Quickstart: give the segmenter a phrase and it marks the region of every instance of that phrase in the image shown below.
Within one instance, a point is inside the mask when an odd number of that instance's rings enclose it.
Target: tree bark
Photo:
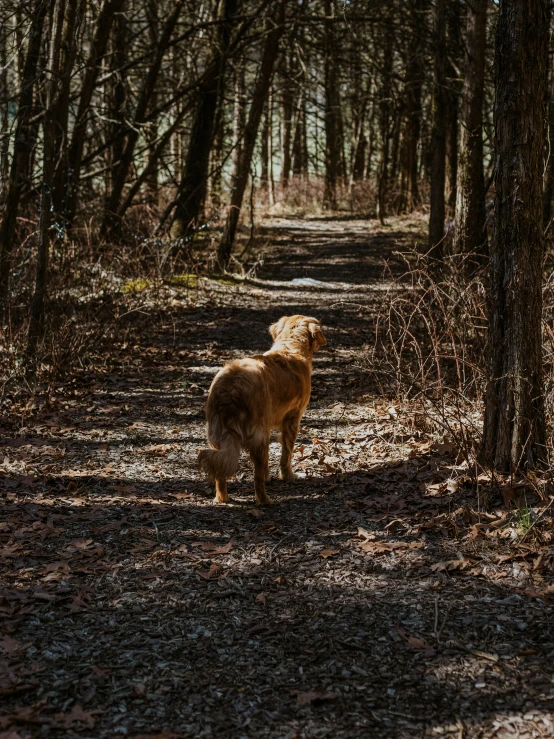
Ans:
[[[406,99],[405,108],[406,122],[404,136],[403,169],[400,208],[400,212],[410,212],[420,204],[418,172],[418,153],[421,125],[421,103],[424,74],[424,13],[427,0],[412,0],[410,7],[410,25],[405,83]]]
[[[483,159],[483,113],[487,0],[472,0],[467,9],[466,56],[462,105],[460,153],[458,172],[455,229],[453,244],[453,254],[466,254],[473,250],[483,251],[486,240],[485,215],[485,189]]]
[[[26,351],[29,358],[34,359],[38,342],[42,337],[44,331],[45,305],[48,276],[48,269],[50,245],[50,233],[53,217],[52,195],[56,171],[56,138],[58,131],[58,113],[64,94],[62,82],[62,71],[63,63],[62,54],[64,17],[66,12],[66,0],[56,0],[53,11],[49,52],[45,86],[46,90],[45,109],[43,123],[44,140],[43,149],[43,166],[41,188],[41,194],[35,287],[31,305]]]
[[[232,24],[238,8],[238,0],[224,0],[220,8],[220,19],[224,22],[220,25],[216,45],[216,50],[210,64],[211,73],[207,76],[199,92],[199,100],[189,142],[185,168],[178,191],[177,204],[171,230],[172,238],[180,239],[189,237],[196,229],[205,198],[209,171],[209,159],[217,126],[216,118],[223,89],[225,76],[226,56],[230,41]]]
[[[334,0],[325,0],[324,4],[325,18],[324,22],[325,68],[325,180],[324,207],[333,210],[337,209],[337,183],[340,160],[339,124],[338,117],[340,103],[337,82],[337,75],[335,55],[334,20],[335,11]]]
[[[260,71],[253,95],[236,174],[234,179],[230,206],[221,240],[218,247],[218,260],[221,267],[226,268],[229,262],[234,242],[244,195],[250,172],[250,168],[260,122],[270,87],[275,63],[279,48],[279,42],[284,30],[286,0],[275,0],[275,7],[269,31],[266,40],[260,67]]]
[[[431,137],[431,178],[430,201],[429,234],[429,247],[431,256],[438,260],[442,257],[443,249],[445,213],[446,143],[446,35],[445,0],[435,0],[434,11],[434,80],[433,103],[433,125]]]
[[[28,46],[23,69],[21,90],[18,103],[14,144],[7,194],[4,205],[4,213],[0,227],[0,319],[4,314],[8,296],[11,265],[11,255],[14,245],[18,210],[23,189],[30,179],[31,153],[35,144],[36,129],[32,121],[34,106],[34,94],[43,33],[44,20],[50,4],[49,0],[36,0],[32,14]]]
[[[501,0],[497,23],[495,77],[496,100],[495,113],[496,192],[495,207],[495,230],[491,253],[491,287],[489,321],[489,375],[487,387],[481,460],[505,474],[522,468],[533,469],[547,460],[541,323],[544,240],[542,226],[542,185],[545,143],[545,113],[550,5],[549,0]]]
[[[58,231],[61,235],[65,230],[66,223],[65,216],[67,202],[68,182],[68,132],[71,83],[71,77],[77,53],[77,40],[76,36],[78,28],[83,19],[84,11],[84,0],[71,0],[67,4],[64,14],[62,36],[59,54],[59,69],[60,79],[57,86],[58,91],[53,112],[55,120],[55,125],[52,130],[54,134],[54,152],[55,166],[54,179],[52,187],[52,206]]]
[[[554,194],[554,76],[552,66],[552,62],[550,59],[549,64],[548,103],[548,139],[546,147],[546,165],[544,177],[543,210],[543,226],[545,230],[549,229],[552,219],[552,206]]]
[[[379,124],[381,143],[381,155],[378,174],[377,213],[380,221],[384,226],[387,211],[389,192],[390,144],[391,133],[390,128],[390,122],[392,102],[392,93],[393,49],[394,34],[392,22],[392,17],[388,16],[384,42],[382,82],[380,93],[379,112]]]
[[[447,188],[448,198],[447,196],[448,218],[453,217],[455,211],[457,184],[457,176],[459,163],[458,155],[459,120],[460,96],[459,71],[462,61],[460,29],[461,25],[461,5],[460,0],[450,0],[448,11],[448,39],[447,43],[448,47],[446,71],[446,134]]]

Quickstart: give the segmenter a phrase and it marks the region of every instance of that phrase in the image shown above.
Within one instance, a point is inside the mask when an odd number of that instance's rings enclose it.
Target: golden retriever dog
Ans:
[[[218,372],[210,387],[206,408],[208,441],[211,449],[201,451],[198,459],[199,465],[216,485],[216,503],[228,503],[227,480],[236,472],[241,448],[248,451],[254,465],[255,495],[257,505],[270,503],[265,484],[269,476],[269,453],[270,433],[274,428],[281,432],[282,453],[280,463],[281,479],[290,480],[297,479],[291,465],[293,449],[302,416],[310,398],[313,352],[327,343],[317,319],[300,315],[282,318],[268,329],[274,341],[272,348],[261,356],[231,361]]]

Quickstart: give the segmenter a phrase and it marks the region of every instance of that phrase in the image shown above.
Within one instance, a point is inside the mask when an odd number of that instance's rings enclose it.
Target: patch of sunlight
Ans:
[[[198,279],[197,275],[193,274],[184,273],[182,274],[170,276],[167,280],[168,283],[175,286],[194,287],[198,285]]]
[[[235,286],[236,282],[232,280],[223,278],[214,278],[213,281],[223,285]]]
[[[141,292],[153,285],[152,280],[141,278],[137,278],[139,279],[130,280],[123,284],[121,288],[124,293],[136,293]]]

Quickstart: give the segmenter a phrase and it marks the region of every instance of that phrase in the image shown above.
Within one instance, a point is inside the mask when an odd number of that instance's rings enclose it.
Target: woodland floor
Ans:
[[[395,412],[371,382],[363,346],[371,342],[374,309],[388,285],[384,259],[394,274],[402,269],[394,251],[412,243],[421,224],[406,219],[387,230],[367,220],[272,220],[265,224],[264,260],[252,281],[193,280],[189,285],[146,286],[127,296],[131,313],[121,319],[121,340],[97,370],[84,370],[56,387],[48,399],[2,419],[0,497],[0,739],[23,737],[269,737],[273,739],[325,737],[554,737],[554,628],[551,595],[553,548],[519,536],[499,502],[480,514],[472,490],[462,484],[455,491],[446,481],[462,474],[451,443],[418,429],[401,407]],[[230,488],[233,504],[215,506],[212,489],[196,472],[197,450],[205,445],[203,405],[212,376],[224,360],[264,351],[271,345],[267,327],[283,314],[308,313],[321,319],[330,344],[315,357],[312,397],[297,444],[294,466],[306,476],[295,484],[272,480],[267,489],[275,504],[259,510],[254,505],[251,468],[245,459]],[[327,282],[328,286],[290,284],[297,277]],[[279,445],[271,444],[272,471],[276,474]]]

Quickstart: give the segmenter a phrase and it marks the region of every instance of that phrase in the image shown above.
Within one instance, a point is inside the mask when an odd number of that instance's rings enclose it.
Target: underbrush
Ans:
[[[412,427],[432,435],[438,442],[454,446],[456,457],[454,484],[470,483],[476,495],[478,507],[486,509],[501,498],[506,505],[515,507],[524,529],[532,527],[521,511],[529,511],[527,496],[550,508],[550,472],[521,474],[504,477],[481,467],[477,460],[482,434],[482,417],[487,367],[487,269],[470,255],[448,257],[440,265],[414,250],[400,254],[406,265],[405,273],[398,277],[390,276],[390,288],[381,301],[375,321],[374,341],[366,353],[367,370],[382,394],[411,418]],[[554,348],[554,293],[551,279],[544,289],[544,326],[547,423],[552,432],[554,417],[554,398],[551,367]]]

